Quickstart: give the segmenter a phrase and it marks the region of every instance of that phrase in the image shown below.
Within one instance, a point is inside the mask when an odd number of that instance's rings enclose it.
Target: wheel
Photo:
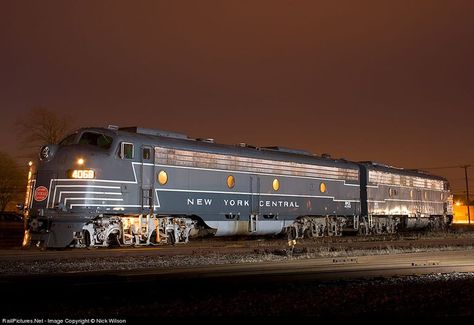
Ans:
[[[288,240],[293,240],[297,238],[297,231],[296,227],[289,227],[287,231],[288,236]]]
[[[83,238],[84,244],[86,247],[90,247],[91,241],[90,235],[89,231],[85,230],[84,232],[83,230]]]
[[[176,243],[176,239],[174,233],[174,231],[168,231],[167,236],[168,234],[168,244],[174,245]]]
[[[110,247],[115,247],[120,246],[119,237],[119,233],[113,232],[111,233],[110,233],[107,239],[107,246]]]

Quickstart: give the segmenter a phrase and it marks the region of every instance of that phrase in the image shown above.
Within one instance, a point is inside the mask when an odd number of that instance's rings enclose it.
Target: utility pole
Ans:
[[[469,188],[468,179],[467,168],[471,166],[469,165],[463,165],[465,166],[461,166],[461,168],[464,168],[465,175],[466,191],[466,196],[467,204],[466,202],[467,207],[468,217],[468,224],[470,224],[470,212],[469,205],[470,201],[469,192]]]

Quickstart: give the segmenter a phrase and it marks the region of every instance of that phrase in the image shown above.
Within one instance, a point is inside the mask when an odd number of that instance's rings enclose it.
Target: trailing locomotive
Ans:
[[[25,209],[26,216],[24,245],[36,244],[45,247],[73,247],[121,245],[144,245],[187,242],[191,237],[212,234],[216,236],[243,235],[268,235],[286,232],[291,238],[329,236],[337,236],[345,232],[356,232],[365,234],[392,233],[404,229],[431,227],[438,228],[449,224],[452,217],[452,197],[445,179],[418,171],[399,169],[368,162],[358,163],[314,155],[305,151],[274,147],[254,147],[242,143],[236,146],[217,144],[211,139],[191,139],[181,134],[137,127],[125,128],[83,128],[68,136],[58,145],[47,145],[41,149],[39,162],[30,169]]]

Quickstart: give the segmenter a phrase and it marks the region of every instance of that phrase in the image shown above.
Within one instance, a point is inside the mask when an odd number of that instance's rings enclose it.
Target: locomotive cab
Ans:
[[[25,209],[25,232],[24,245],[28,246],[30,242],[41,245],[66,247],[73,239],[70,231],[63,231],[65,229],[82,228],[85,219],[96,213],[87,208],[73,205],[85,199],[94,199],[95,192],[105,192],[105,188],[93,184],[96,178],[103,177],[104,171],[103,167],[117,149],[116,133],[112,130],[95,128],[86,128],[77,131],[67,136],[57,144],[47,144],[40,149],[38,162],[31,167]],[[90,210],[80,212],[77,210]]]

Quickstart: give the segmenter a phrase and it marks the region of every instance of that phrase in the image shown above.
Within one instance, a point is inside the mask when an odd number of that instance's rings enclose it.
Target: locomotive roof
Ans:
[[[275,146],[261,147],[254,146],[243,143],[232,145],[215,143],[213,139],[190,138],[184,134],[156,129],[150,129],[138,127],[128,127],[120,128],[116,127],[102,128],[92,127],[80,129],[79,131],[89,130],[99,132],[104,132],[110,135],[114,135],[118,137],[120,141],[128,141],[141,143],[151,145],[213,153],[227,154],[248,157],[267,159],[272,159],[282,161],[292,161],[300,163],[319,164],[329,166],[339,166],[345,168],[351,168],[358,169],[359,164],[366,166],[369,169],[398,174],[446,181],[446,179],[440,176],[433,175],[427,172],[419,170],[399,168],[371,161],[354,162],[343,159],[334,159],[327,155],[319,156],[303,150],[293,149]]]
[[[225,154],[265,159],[272,159],[282,161],[292,161],[300,163],[318,164],[323,165],[358,169],[357,163],[341,159],[334,159],[326,157],[321,157],[302,150],[277,147],[260,147],[243,144],[232,145],[215,143],[213,139],[195,139],[187,137],[183,134],[155,129],[149,129],[137,127],[113,128],[94,128],[83,128],[78,131],[88,131],[104,132],[110,135],[115,135],[121,141],[135,142],[144,144],[204,152]]]
[[[422,170],[414,169],[407,169],[391,166],[386,165],[381,163],[369,161],[361,161],[360,164],[367,166],[368,169],[397,174],[410,176],[414,176],[423,178],[440,180],[447,181],[446,179],[440,176],[430,174],[430,173]]]

